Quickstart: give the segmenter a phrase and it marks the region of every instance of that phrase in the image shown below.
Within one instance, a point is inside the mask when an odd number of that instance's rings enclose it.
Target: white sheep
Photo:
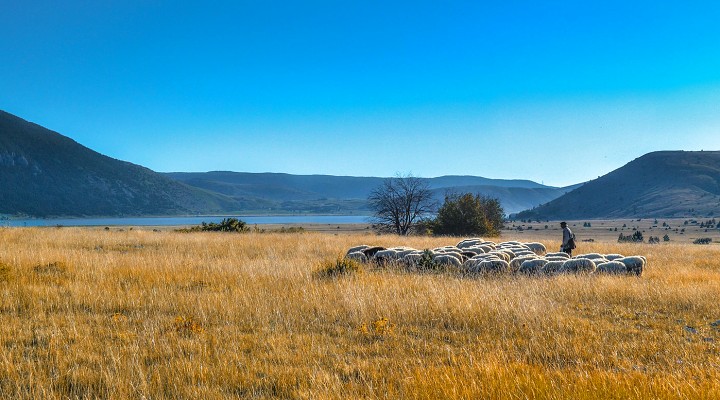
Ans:
[[[478,244],[484,241],[483,239],[479,238],[473,238],[469,239],[465,239],[460,242],[455,246],[460,249],[470,247]]]
[[[567,259],[563,260],[564,259],[561,259],[557,260],[549,261],[542,267],[541,272],[547,275],[553,275],[558,273]]]
[[[449,254],[444,254],[436,255],[433,259],[434,262],[440,265],[450,266],[458,268],[462,267],[462,260],[453,256]]]
[[[574,259],[592,259],[603,258],[605,257],[601,254],[597,253],[589,253],[587,254],[582,254],[571,257]]]
[[[391,249],[382,250],[377,252],[372,258],[372,260],[381,265],[399,260],[398,251]]]
[[[361,252],[366,249],[370,248],[372,246],[366,245],[359,245],[357,246],[351,247],[346,253],[346,255],[348,255],[355,252]]]
[[[647,262],[646,258],[642,256],[630,256],[615,260],[623,263],[627,267],[628,273],[638,275],[636,276],[641,276],[646,266]]]
[[[531,255],[515,257],[510,263],[510,267],[513,272],[517,272],[524,261],[528,260],[537,259],[538,257],[534,253]]]
[[[595,263],[591,259],[583,258],[579,258],[575,259],[570,259],[564,262],[558,273],[590,273],[594,271],[596,267]]]
[[[348,259],[364,263],[368,260],[364,253],[360,251],[356,251],[350,253],[345,256],[346,259]]]
[[[548,263],[548,261],[544,259],[540,258],[535,258],[537,259],[532,259],[523,261],[518,270],[518,272],[530,275],[538,273],[544,265]]]
[[[511,258],[509,254],[505,252],[499,251],[498,252],[497,250],[487,254],[493,254],[497,256],[499,258],[507,262],[511,262]]]
[[[487,260],[476,264],[471,272],[489,274],[509,273],[510,267],[506,261],[502,260]]]
[[[554,252],[545,254],[545,255],[546,258],[551,257],[561,257],[565,259],[569,259],[570,257],[567,253],[563,252]]]
[[[370,259],[378,252],[386,249],[385,247],[377,246],[372,246],[361,251]]]
[[[616,260],[622,258],[624,258],[624,256],[620,254],[606,254],[604,258],[610,261]]]
[[[547,250],[545,246],[541,243],[533,242],[529,242],[531,243],[525,243],[525,244],[530,250],[534,252],[538,255],[542,255],[546,254]]]
[[[604,263],[598,264],[596,269],[594,273],[597,274],[628,274],[628,269],[625,264],[619,261],[609,261]]]

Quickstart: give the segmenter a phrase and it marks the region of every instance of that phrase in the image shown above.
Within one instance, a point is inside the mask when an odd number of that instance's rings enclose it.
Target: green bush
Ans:
[[[468,236],[477,235],[498,236],[504,222],[504,211],[497,199],[466,193],[461,195],[446,195],[444,203],[438,211],[436,218],[432,223],[432,233],[438,235],[447,235]]]

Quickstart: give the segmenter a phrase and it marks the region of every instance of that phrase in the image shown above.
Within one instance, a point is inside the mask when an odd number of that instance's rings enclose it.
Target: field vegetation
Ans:
[[[457,243],[457,238],[381,236],[371,234],[190,232],[73,228],[0,228],[0,392],[3,398],[310,398],[536,398],[579,399],[720,398],[720,248],[715,241],[703,246],[671,242],[657,244],[617,243],[617,233],[612,232],[612,240],[580,243],[578,251],[646,255],[650,264],[642,277],[471,277],[452,272],[408,273],[396,268],[381,269],[347,263],[337,258],[355,244],[406,245],[421,249]],[[527,229],[518,236],[503,231],[504,239],[534,239]],[[559,240],[543,240],[550,250],[559,247]]]

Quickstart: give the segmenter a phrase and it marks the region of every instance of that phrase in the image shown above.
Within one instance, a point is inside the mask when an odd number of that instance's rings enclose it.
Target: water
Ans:
[[[198,225],[204,222],[211,222],[218,223],[228,216],[206,216],[204,217],[148,217],[126,218],[86,218],[44,219],[26,219],[4,220],[0,221],[0,226],[18,227],[67,226],[177,226]],[[341,215],[333,216],[290,216],[235,216],[250,225],[259,224],[361,224],[369,222],[369,216],[345,216]]]

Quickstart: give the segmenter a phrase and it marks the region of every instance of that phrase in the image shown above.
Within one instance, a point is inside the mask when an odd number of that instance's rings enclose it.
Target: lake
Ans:
[[[0,221],[0,226],[15,227],[70,226],[177,226],[198,225],[204,222],[211,222],[218,223],[229,216],[206,216],[204,217],[147,217],[125,218],[76,218],[42,219],[24,219],[4,220]],[[313,216],[237,216],[235,217],[250,225],[261,224],[360,224],[369,223],[369,216],[344,216],[340,215],[334,216],[321,215]]]

